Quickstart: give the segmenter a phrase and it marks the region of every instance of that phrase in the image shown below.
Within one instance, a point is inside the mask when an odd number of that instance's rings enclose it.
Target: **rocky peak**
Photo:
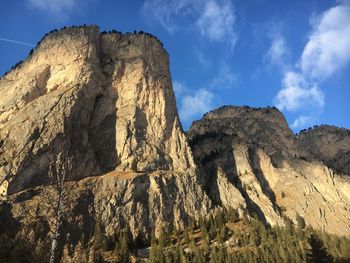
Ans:
[[[282,156],[295,156],[299,155],[299,150],[293,133],[290,129],[282,113],[276,107],[256,108],[245,106],[223,106],[204,115],[202,119],[193,123],[188,133],[188,137],[191,143],[195,145],[197,141],[206,136],[225,136],[229,135],[236,142],[243,142],[255,146],[263,148],[277,163],[281,160]]]
[[[304,133],[296,136],[292,133],[281,112],[274,108],[258,108],[225,106],[205,114],[202,119],[193,123],[189,130],[188,135],[195,161],[201,172],[201,180],[206,192],[215,204],[227,207],[238,207],[257,215],[261,220],[271,225],[285,225],[285,217],[295,221],[297,215],[301,215],[307,223],[316,228],[342,235],[350,235],[349,227],[350,217],[346,207],[350,201],[348,192],[350,185],[348,181],[335,173],[316,158],[311,158],[308,150],[313,147]],[[335,149],[328,143],[336,141],[334,133],[340,132],[343,136],[337,148],[350,146],[346,139],[347,132],[333,130],[321,135],[323,142],[327,141],[324,151],[329,148]],[[318,145],[313,150],[317,153]],[[337,220],[332,219],[336,214]]]
[[[337,172],[349,175],[350,173],[350,130],[344,128],[340,128],[333,126],[325,125],[321,125],[310,128],[306,130],[302,130],[297,136],[299,143],[307,150],[309,159],[315,159],[323,161],[328,166],[336,170]]]
[[[139,171],[172,170],[194,169],[192,158],[179,121],[169,70],[168,55],[159,41],[150,35],[145,33],[123,34],[115,31],[101,34],[97,26],[84,26],[61,29],[46,35],[27,59],[3,77],[0,81],[0,92],[5,95],[0,97],[0,139],[1,143],[0,154],[0,178],[11,182],[10,189],[17,191],[29,185],[34,185],[44,181],[54,148],[61,147],[76,159],[71,179],[101,174],[114,169]]]
[[[72,191],[67,202],[67,223],[65,231],[69,232],[72,244],[77,244],[85,237],[92,237],[97,221],[103,225],[106,236],[112,236],[117,231],[125,228],[130,230],[133,240],[147,245],[153,229],[158,234],[163,227],[170,231],[174,228],[184,229],[192,219],[214,215],[218,210],[236,208],[241,215],[255,215],[267,224],[283,226],[290,220],[296,221],[299,215],[303,217],[307,225],[339,235],[350,236],[350,215],[348,209],[350,202],[350,185],[348,180],[318,160],[346,160],[336,164],[345,167],[349,149],[349,131],[327,127],[312,130],[295,136],[289,128],[284,116],[275,108],[259,108],[224,106],[205,115],[201,120],[194,122],[188,133],[189,144],[182,130],[176,107],[169,69],[169,57],[159,40],[145,33],[100,32],[97,26],[64,28],[46,35],[26,60],[4,76],[0,81],[0,208],[7,213],[0,213],[0,232],[11,235],[34,237],[36,218],[23,216],[23,208],[44,220],[44,237],[50,236],[47,227],[54,217],[54,212],[49,205],[43,205],[47,199],[42,193],[54,191],[48,181],[48,168],[59,152],[71,158],[72,168],[65,183]]]

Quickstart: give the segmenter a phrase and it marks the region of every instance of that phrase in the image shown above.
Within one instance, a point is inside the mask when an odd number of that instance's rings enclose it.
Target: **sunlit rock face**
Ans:
[[[194,122],[186,136],[182,130],[177,111],[169,68],[169,58],[160,41],[146,33],[122,34],[117,32],[101,33],[96,25],[68,28],[50,33],[43,39],[25,61],[3,76],[0,81],[0,196],[1,222],[11,222],[5,231],[30,236],[34,233],[28,228],[35,219],[23,216],[23,206],[49,220],[54,215],[44,205],[43,190],[53,191],[48,174],[50,164],[59,152],[63,152],[72,158],[72,168],[69,172],[67,186],[72,188],[68,204],[70,237],[73,242],[90,235],[96,220],[101,220],[107,235],[128,225],[134,240],[149,241],[152,229],[157,233],[160,228],[184,228],[192,218],[206,217],[221,208],[236,208],[241,213],[255,214],[269,225],[285,225],[285,217],[295,220],[297,214],[303,216],[307,224],[340,235],[350,236],[350,185],[346,176],[342,177],[327,160],[338,159],[337,166],[346,175],[347,157],[338,157],[348,152],[348,137],[342,135],[342,142],[326,131],[322,133],[322,141],[337,148],[328,148],[318,142],[311,133],[295,136],[289,128],[283,116],[276,108],[222,107],[205,115],[201,120]]]
[[[320,126],[316,126],[300,132],[297,137],[303,147],[307,149],[309,159],[313,159],[320,160],[333,169],[338,173],[350,175],[350,131],[346,129],[332,126],[324,125]]]
[[[341,176],[322,163],[322,153],[325,157],[332,152],[334,156],[341,150],[345,151],[349,145],[347,141],[349,131],[342,129],[343,138],[334,145],[329,141],[335,141],[333,130],[328,134],[324,131],[320,140],[326,144],[321,144],[308,134],[294,135],[289,128],[282,114],[275,108],[258,108],[225,106],[206,114],[201,120],[194,122],[188,133],[189,141],[193,151],[195,161],[201,169],[202,181],[204,188],[215,204],[226,206],[231,205],[227,200],[227,196],[234,200],[234,206],[246,207],[251,213],[255,213],[263,220],[272,225],[284,225],[284,216],[295,221],[297,213],[305,218],[306,223],[316,228],[339,235],[350,235],[350,213],[348,208],[350,204],[350,183],[347,176]],[[316,155],[318,147],[322,150]]]
[[[197,181],[197,170],[192,158],[192,154],[180,124],[170,75],[168,56],[160,41],[148,34],[100,33],[97,26],[68,28],[50,33],[45,37],[25,61],[0,79],[0,85],[0,189],[2,195],[10,194],[16,196],[36,186],[47,185],[49,166],[57,152],[65,152],[73,158],[72,169],[68,175],[68,181],[81,180],[76,188],[71,203],[71,211],[80,211],[72,217],[77,228],[75,232],[81,234],[84,228],[91,229],[87,223],[100,218],[108,234],[128,224],[134,237],[147,240],[153,227],[157,229],[165,225],[183,228],[190,218],[208,214],[213,205]],[[41,195],[29,193],[23,201],[30,209],[43,202]],[[14,203],[13,214],[15,218],[21,217],[21,208]],[[24,225],[28,223],[29,218],[22,218]]]
[[[23,189],[27,186],[44,182],[53,148],[63,148],[75,157],[71,180],[88,176],[101,174],[115,169],[122,170],[145,171],[168,170],[186,171],[194,169],[193,161],[184,135],[178,117],[168,64],[168,55],[159,41],[145,34],[100,34],[98,27],[69,28],[52,33],[45,37],[27,60],[0,79],[0,137],[1,141],[0,164],[1,178],[10,181],[10,191],[15,192]]]

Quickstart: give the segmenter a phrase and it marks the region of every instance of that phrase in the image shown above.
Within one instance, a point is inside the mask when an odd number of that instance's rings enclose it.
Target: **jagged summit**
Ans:
[[[84,26],[67,28],[47,34],[26,61],[18,66],[0,80],[0,90],[2,94],[0,101],[0,138],[3,143],[1,149],[0,178],[11,181],[9,189],[20,190],[31,184],[38,184],[45,180],[45,176],[38,176],[46,173],[53,148],[60,142],[64,142],[65,148],[76,158],[71,177],[78,178],[100,174],[115,169],[141,171],[193,169],[193,162],[183,134],[176,107],[169,69],[168,54],[158,40],[144,33],[128,34],[111,33],[101,34],[97,26]]]
[[[270,156],[275,156],[275,159],[281,159],[281,156],[298,156],[300,151],[296,144],[296,140],[293,133],[290,129],[282,113],[276,107],[256,108],[245,106],[223,106],[204,115],[202,119],[193,123],[189,130],[188,135],[189,140],[193,144],[199,136],[205,136],[205,134],[224,134],[234,137],[237,142],[243,142],[263,148]]]
[[[322,125],[311,128],[306,130],[302,130],[297,136],[300,143],[309,153],[310,158],[317,159],[323,161],[327,166],[331,167],[340,173],[346,174],[350,175],[350,130],[343,128],[339,128],[334,126],[326,125]]]
[[[57,152],[69,157],[71,165],[65,183],[72,188],[69,197],[65,234],[71,234],[66,246],[81,244],[83,239],[94,235],[94,226],[101,224],[107,237],[122,229],[127,229],[134,244],[149,244],[153,229],[157,235],[163,228],[168,230],[183,229],[195,220],[216,215],[217,211],[236,209],[241,217],[255,215],[266,224],[273,226],[284,226],[292,221],[296,223],[298,216],[304,217],[306,225],[338,235],[350,236],[350,183],[333,168],[334,163],[346,172],[349,149],[349,134],[347,130],[325,127],[294,135],[281,112],[274,108],[259,108],[224,106],[208,113],[192,125],[186,136],[181,129],[169,68],[169,56],[159,41],[144,33],[121,34],[117,32],[101,33],[96,25],[67,28],[47,35],[25,61],[3,77],[0,81],[0,208],[1,232],[12,238],[23,236],[35,239],[38,219],[24,216],[23,209],[39,216],[45,227],[41,229],[43,237],[49,236],[48,227],[56,212],[46,206],[44,193],[54,191],[49,168],[57,159]],[[78,245],[62,257],[73,262],[82,255]]]
[[[350,197],[346,191],[350,190],[350,185],[340,177],[334,176],[334,171],[323,164],[320,154],[314,155],[320,147],[307,138],[307,134],[297,136],[290,130],[282,113],[277,108],[258,108],[230,106],[223,106],[204,115],[202,119],[193,123],[187,134],[193,153],[194,159],[202,174],[201,180],[206,192],[215,204],[226,206],[243,207],[247,210],[257,213],[260,219],[272,225],[284,225],[283,215],[295,220],[295,214],[302,215],[308,223],[317,228],[321,226],[334,233],[341,229],[346,232],[350,231],[346,226],[350,219],[350,213],[343,207],[334,205],[334,201],[345,204],[350,201]],[[321,147],[336,149],[350,146],[345,136],[339,144],[330,144],[331,138],[336,142],[334,135],[326,133],[325,138],[329,138],[327,143]],[[337,227],[334,221],[329,224],[337,209]],[[349,133],[341,131],[344,136]],[[348,160],[348,156],[343,158]]]
[[[115,30],[105,31],[100,32],[100,28],[96,25],[83,25],[81,26],[70,26],[52,30],[44,35],[37,43],[35,47],[31,49],[29,53],[27,58],[18,62],[13,66],[12,66],[11,70],[5,72],[0,78],[1,79],[5,77],[9,73],[13,70],[21,67],[23,63],[30,59],[34,52],[40,49],[41,44],[47,41],[52,41],[56,38],[57,39],[63,38],[63,35],[68,35],[72,37],[79,37],[79,34],[84,34],[83,32],[91,31],[98,32],[102,35],[113,35],[121,37],[142,37],[151,39],[158,43],[163,48],[163,43],[155,36],[149,33],[143,31],[123,32]],[[165,53],[167,51],[164,49]]]

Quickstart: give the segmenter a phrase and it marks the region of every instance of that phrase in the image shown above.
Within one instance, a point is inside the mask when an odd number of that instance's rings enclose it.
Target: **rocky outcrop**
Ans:
[[[182,230],[194,217],[198,220],[200,215],[207,215],[211,213],[211,203],[196,180],[192,175],[175,172],[160,171],[148,173],[142,173],[119,171],[114,171],[101,176],[88,177],[78,181],[67,182],[66,188],[71,194],[64,200],[66,208],[64,213],[67,218],[66,227],[64,231],[70,234],[70,242],[75,244],[82,240],[82,234],[86,237],[93,236],[96,223],[102,224],[104,235],[111,236],[128,226],[133,239],[142,246],[151,240],[152,229],[157,235],[161,228],[171,231],[175,227]],[[17,220],[23,225],[28,226],[35,224],[35,220],[52,216],[53,211],[50,207],[50,201],[47,197],[53,197],[54,191],[51,186],[47,187],[37,187],[33,190],[25,190],[11,196],[14,205],[11,210],[12,217]],[[17,230],[23,235],[32,237],[31,228],[25,227]],[[5,219],[0,212],[0,221]],[[28,216],[30,214],[36,214],[35,218]],[[48,235],[47,231],[43,235]],[[25,214],[23,208],[27,211]]]
[[[77,184],[72,191],[73,200],[69,202],[73,233],[80,233],[92,227],[90,223],[100,219],[109,235],[119,227],[129,226],[133,236],[148,242],[152,229],[164,226],[184,228],[189,219],[208,214],[213,206],[198,182],[197,172],[188,143],[179,121],[169,69],[168,55],[158,40],[148,34],[100,33],[97,26],[67,28],[48,34],[23,63],[0,79],[0,92],[6,96],[0,96],[0,194],[9,195],[8,200],[12,200],[12,216],[24,226],[33,224],[31,218],[23,217],[23,206],[33,213],[43,210],[43,215],[50,217],[44,206],[45,200],[41,190],[50,180],[48,174],[49,166],[61,151],[72,158],[72,167],[66,179]],[[31,191],[37,186],[39,191]]]
[[[68,151],[74,158],[73,169],[69,179],[78,179],[88,176],[102,174],[112,170],[154,171],[159,170],[194,171],[194,165],[178,116],[169,72],[168,55],[159,41],[145,34],[101,34],[96,26],[69,28],[47,35],[25,62],[3,77],[0,81],[0,92],[5,95],[0,97],[0,139],[1,143],[0,154],[0,181],[6,180],[10,182],[9,189],[11,193],[45,182],[49,163],[52,158],[54,149]]]
[[[304,157],[310,154],[309,149],[299,142],[300,138],[291,132],[282,114],[275,108],[257,108],[225,106],[206,114],[201,120],[194,122],[188,133],[189,141],[193,151],[195,161],[201,169],[202,183],[207,193],[215,203],[225,206],[237,206],[237,200],[240,207],[245,207],[252,214],[256,214],[262,220],[272,225],[284,225],[286,216],[296,222],[296,215],[301,215],[309,225],[338,235],[350,235],[350,213],[348,209],[350,203],[349,194],[350,181],[345,177],[341,177],[317,159],[306,161]],[[221,185],[223,181],[226,182],[223,197]],[[226,200],[228,195],[232,201],[231,203]],[[225,180],[221,179],[224,174]]]
[[[340,173],[350,175],[350,131],[346,129],[325,125],[321,126],[316,126],[300,132],[297,137],[301,145],[306,149],[308,154],[307,157],[309,159],[314,159],[323,161],[328,167],[330,167]]]
[[[347,158],[339,157],[348,151],[348,138],[342,130],[341,137],[322,134],[322,141],[336,145],[336,149],[329,149],[308,134],[293,135],[282,114],[275,108],[222,107],[207,114],[193,124],[186,137],[181,128],[170,77],[168,55],[158,40],[145,33],[123,34],[118,32],[100,33],[97,26],[65,28],[47,35],[25,61],[3,76],[0,83],[0,126],[0,196],[7,202],[0,202],[0,230],[31,237],[34,233],[36,218],[43,219],[48,230],[53,213],[47,204],[47,196],[55,192],[50,184],[49,167],[60,152],[71,158],[72,167],[67,174],[69,193],[65,207],[68,211],[65,231],[75,245],[84,235],[90,238],[97,221],[102,224],[107,235],[128,226],[135,242],[149,242],[152,229],[157,232],[162,226],[170,230],[174,227],[183,228],[192,220],[209,215],[222,207],[238,209],[240,213],[256,214],[263,221],[271,225],[285,225],[286,217],[296,221],[296,214],[303,216],[307,224],[334,234],[350,236],[350,213],[348,209],[350,202],[350,184],[348,178],[339,176],[331,167],[332,158],[339,160],[336,167],[347,167]],[[28,212],[36,217],[24,216]]]

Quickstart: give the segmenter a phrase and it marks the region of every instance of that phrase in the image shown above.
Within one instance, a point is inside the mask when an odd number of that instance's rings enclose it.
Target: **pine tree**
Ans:
[[[174,252],[173,253],[173,262],[181,262],[181,247],[178,243],[177,245]]]
[[[103,245],[103,241],[104,237],[102,229],[101,222],[98,218],[95,223],[94,233],[93,240],[93,246],[95,250],[97,250],[101,249]]]
[[[308,242],[310,247],[311,248],[306,251],[306,256],[307,262],[314,263],[326,263],[333,262],[332,258],[325,247],[324,247],[323,243],[315,234],[311,234],[309,238],[308,237]]]
[[[305,221],[303,217],[301,217],[297,212],[296,217],[296,219],[298,228],[304,230],[305,228]]]
[[[149,262],[154,262],[161,263],[166,262],[166,259],[165,248],[167,240],[166,240],[163,228],[161,228],[158,240],[156,239],[154,231],[153,230],[151,244],[151,249],[150,253]]]
[[[342,263],[350,263],[350,244],[349,242],[347,246],[343,252]]]
[[[194,254],[193,261],[195,263],[204,263],[205,261],[205,260],[202,253],[201,253],[200,249],[199,249],[196,247],[193,254]]]
[[[157,262],[157,260],[156,262],[158,256],[157,241],[155,235],[155,231],[153,228],[152,233],[151,240],[151,244],[149,260],[150,263]]]
[[[156,261],[161,263],[165,261],[165,256],[164,249],[166,245],[166,241],[165,237],[164,230],[162,227],[160,230],[159,236],[157,249],[158,253],[158,261]]]
[[[234,223],[239,221],[239,214],[237,210],[238,209],[233,209],[232,207],[229,214],[230,216],[230,221]]]
[[[116,243],[115,252],[116,257],[118,258],[118,262],[125,263],[131,262],[130,261],[129,240],[129,233],[127,229],[124,229],[119,237],[119,239]]]
[[[184,238],[184,243],[187,244],[189,243],[189,234],[187,229],[184,230],[184,235],[183,240]]]

